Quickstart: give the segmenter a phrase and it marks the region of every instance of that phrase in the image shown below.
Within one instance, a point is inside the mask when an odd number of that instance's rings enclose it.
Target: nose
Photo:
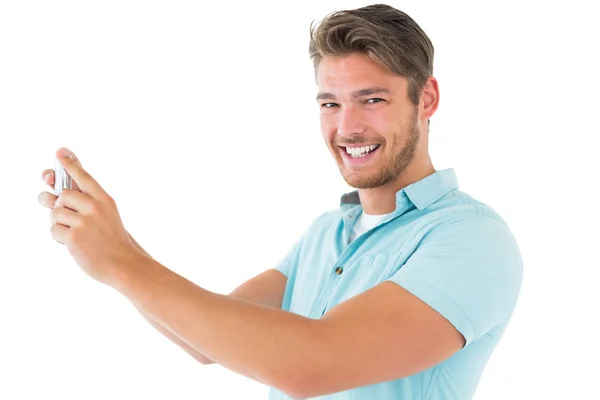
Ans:
[[[364,120],[363,119],[360,111],[353,107],[343,107],[338,114],[338,123],[337,134],[344,137],[350,137],[359,134],[363,134],[365,130]]]

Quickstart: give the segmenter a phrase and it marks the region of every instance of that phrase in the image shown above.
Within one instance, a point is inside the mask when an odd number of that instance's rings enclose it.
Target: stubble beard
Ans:
[[[415,156],[420,136],[420,130],[418,126],[417,114],[413,113],[408,126],[403,129],[404,135],[394,135],[392,143],[389,144],[393,150],[396,148],[399,141],[399,137],[406,137],[405,142],[400,151],[387,157],[384,153],[375,155],[380,159],[381,166],[375,173],[367,174],[362,171],[360,167],[349,168],[344,165],[339,153],[336,154],[336,160],[341,173],[344,179],[349,186],[358,189],[370,189],[384,186],[394,182],[403,174]],[[383,151],[383,149],[379,149],[376,151]],[[385,158],[381,162],[381,157]]]

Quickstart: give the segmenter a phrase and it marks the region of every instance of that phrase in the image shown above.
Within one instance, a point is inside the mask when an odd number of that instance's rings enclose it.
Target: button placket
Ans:
[[[335,278],[334,283],[333,281],[332,286],[326,301],[321,307],[321,311],[320,315],[323,316],[329,305],[335,291],[335,287],[338,283],[344,271],[344,268],[340,265],[338,265],[333,271]]]

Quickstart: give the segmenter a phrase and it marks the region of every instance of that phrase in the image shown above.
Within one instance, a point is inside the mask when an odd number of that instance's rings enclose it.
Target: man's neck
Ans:
[[[364,212],[371,215],[380,215],[393,212],[396,208],[396,196],[397,192],[409,185],[422,179],[434,173],[436,169],[430,164],[423,168],[409,168],[393,182],[387,185],[375,188],[358,190],[361,204]]]

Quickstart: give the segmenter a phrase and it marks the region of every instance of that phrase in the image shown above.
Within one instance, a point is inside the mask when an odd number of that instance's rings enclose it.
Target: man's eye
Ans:
[[[323,108],[332,108],[338,105],[335,103],[325,103],[320,106]]]
[[[372,104],[374,103],[378,103],[382,101],[386,101],[384,99],[378,98],[370,98],[372,99],[368,99],[367,102]]]

